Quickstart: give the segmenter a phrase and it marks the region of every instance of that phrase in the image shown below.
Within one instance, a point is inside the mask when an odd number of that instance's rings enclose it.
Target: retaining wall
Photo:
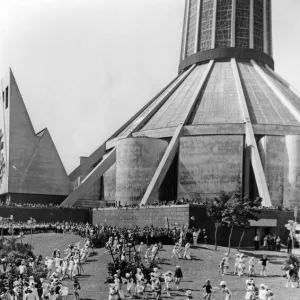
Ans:
[[[60,222],[64,221],[79,222],[92,222],[91,215],[91,211],[88,209],[83,209],[61,208],[35,208],[27,207],[29,208],[17,207],[0,207],[0,217],[10,217],[10,215],[13,215],[15,221],[29,221],[30,217],[34,218],[38,222]]]

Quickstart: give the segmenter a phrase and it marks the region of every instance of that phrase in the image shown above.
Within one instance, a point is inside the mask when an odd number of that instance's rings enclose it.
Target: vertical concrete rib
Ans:
[[[268,44],[267,33],[268,35],[267,30],[267,0],[264,0],[263,7],[264,12],[263,13],[264,18],[263,23],[263,35],[264,51],[265,53],[269,54],[268,51]]]
[[[202,4],[202,0],[198,0],[197,12],[196,29],[195,42],[194,53],[197,53],[198,51],[198,47],[200,36],[200,23],[201,25],[200,21],[201,9]]]
[[[197,86],[194,93],[191,98],[189,105],[187,106],[183,115],[183,121],[178,125],[168,146],[152,179],[141,201],[140,205],[146,205],[155,199],[160,187],[162,182],[166,175],[178,150],[179,143],[181,134],[184,126],[189,118],[192,111],[196,103],[201,91],[203,88],[214,63],[214,61],[210,61],[205,72],[204,73]]]
[[[257,72],[266,83],[269,87],[280,100],[288,109],[293,116],[300,122],[300,113],[295,107],[282,93],[276,86],[267,76],[264,72],[260,67],[254,60],[251,60],[251,62]]]
[[[187,0],[187,5],[186,16],[185,31],[185,35],[183,41],[182,50],[183,48],[182,55],[182,59],[183,61],[186,57],[187,51],[187,42],[188,36],[189,22],[190,12],[190,8],[191,0]]]
[[[236,1],[238,0],[232,0],[232,7],[231,24],[231,47],[235,47],[236,31]]]
[[[250,0],[250,39],[249,44],[251,49],[254,49],[254,0]]]
[[[300,98],[300,92],[297,90],[291,85],[286,81],[272,69],[267,65],[264,66],[272,73],[275,78],[279,81],[287,88],[297,96]]]
[[[217,13],[217,0],[214,0],[213,7],[213,11],[212,28],[212,34],[211,45],[211,49],[214,49],[215,48],[216,36],[216,29]]]
[[[270,47],[269,51],[271,52],[269,54],[272,58],[273,56],[273,36],[272,23],[273,25],[272,16],[272,0],[270,0],[270,29],[269,27],[270,33]]]
[[[238,93],[238,95],[245,122],[246,128],[246,147],[251,149],[250,158],[251,156],[251,161],[260,197],[264,200],[262,201],[262,205],[266,207],[272,206],[272,205],[265,175],[257,145],[252,125],[247,105],[242,85],[240,78],[236,60],[232,57],[231,62],[233,71]]]

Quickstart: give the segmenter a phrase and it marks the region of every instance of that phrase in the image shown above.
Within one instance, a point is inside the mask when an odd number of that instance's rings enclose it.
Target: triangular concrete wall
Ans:
[[[2,119],[5,121],[7,135],[6,139],[8,147],[8,159],[6,176],[8,176],[8,189],[4,192],[12,193],[49,195],[68,195],[71,191],[71,184],[61,160],[51,137],[47,129],[36,135],[25,105],[12,71],[10,70],[8,83],[4,84],[9,86],[9,100],[7,109],[3,101],[2,107],[4,111]],[[0,193],[4,193],[1,188]]]

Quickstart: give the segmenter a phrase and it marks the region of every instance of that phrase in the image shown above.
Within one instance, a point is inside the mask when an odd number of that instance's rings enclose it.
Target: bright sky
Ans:
[[[79,156],[87,156],[103,142],[172,79],[176,76],[179,59],[183,16],[184,0],[0,0],[0,77],[4,76],[11,66],[36,131],[48,127],[68,172],[72,171],[79,163]],[[300,0],[273,0],[273,25],[274,55],[276,71],[300,91],[300,71],[300,20],[299,16]]]

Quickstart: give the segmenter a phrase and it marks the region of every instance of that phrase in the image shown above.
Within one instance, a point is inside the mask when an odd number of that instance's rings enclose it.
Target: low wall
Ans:
[[[144,226],[148,225],[148,226],[152,225],[156,227],[165,227],[169,224],[171,226],[175,223],[182,224],[189,223],[189,205],[184,205],[180,206],[172,206],[170,207],[166,206],[155,208],[156,207],[144,208],[133,209],[131,208],[127,209],[105,208],[97,210],[98,211],[93,210],[93,224],[104,224],[105,220],[107,224],[112,226],[123,227],[125,226],[129,228],[136,226],[144,227]]]
[[[194,205],[176,205],[174,206],[165,206],[134,209],[126,209],[106,208],[92,211],[93,219],[93,224],[104,224],[105,220],[108,225],[131,228],[137,225],[137,226],[141,227],[153,225],[155,227],[164,227],[168,226],[166,218],[167,216],[168,218],[170,228],[176,223],[180,225],[188,223],[190,227],[206,229],[209,243],[214,243],[214,235],[215,229],[214,220],[206,215],[206,210],[204,206]],[[271,227],[259,228],[266,234],[275,234],[280,236],[282,243],[286,243],[288,232],[285,227],[288,221],[294,219],[294,215],[293,212],[273,210],[262,210],[260,214],[260,219],[277,219],[277,227]],[[245,230],[245,234],[243,239],[242,246],[252,246],[255,235],[258,229],[257,227],[251,227]],[[228,246],[228,239],[230,231],[229,228],[221,227],[218,232],[218,245]],[[232,246],[237,246],[243,231],[241,228],[235,228],[233,232],[232,241],[231,239]],[[203,242],[203,235],[200,233],[200,242]],[[261,233],[261,243],[264,236]],[[300,217],[299,215],[298,222],[300,221]]]
[[[29,221],[30,217],[34,218],[38,222],[60,222],[64,221],[79,222],[91,222],[91,214],[89,209],[83,209],[61,208],[35,208],[27,207],[29,208],[19,207],[0,207],[0,216],[5,218],[13,215],[15,221],[24,221],[22,222]]]

